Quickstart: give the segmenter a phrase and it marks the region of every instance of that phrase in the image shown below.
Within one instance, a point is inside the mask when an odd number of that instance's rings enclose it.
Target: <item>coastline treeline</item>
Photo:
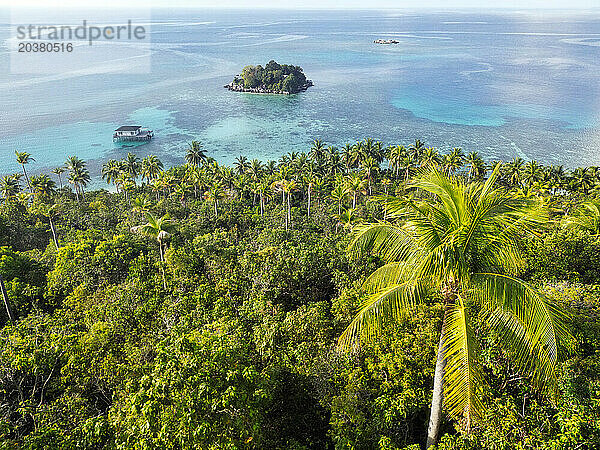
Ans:
[[[101,176],[116,192],[88,189],[91,177],[85,161],[73,156],[49,174],[29,174],[35,155],[17,151],[21,172],[0,178],[0,288],[3,304],[0,314],[0,448],[346,448],[417,449],[433,443],[438,449],[519,448],[571,449],[600,447],[600,199],[600,171],[594,167],[568,169],[515,158],[509,162],[486,161],[477,153],[456,148],[444,155],[420,141],[402,147],[367,139],[337,149],[316,139],[305,153],[290,152],[276,161],[261,162],[241,156],[230,166],[220,165],[196,140],[187,147],[184,164],[166,169],[158,157],[129,155],[103,165]],[[443,390],[442,413],[435,420],[436,386]],[[438,372],[439,348],[444,349],[446,368]],[[439,435],[429,442],[431,422],[439,426]]]

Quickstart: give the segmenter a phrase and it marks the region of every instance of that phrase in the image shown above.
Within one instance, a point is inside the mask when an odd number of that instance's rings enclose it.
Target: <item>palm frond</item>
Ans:
[[[410,251],[413,243],[412,236],[400,227],[391,224],[386,222],[380,222],[373,224],[358,224],[355,229],[349,248],[350,253],[356,255],[371,252],[376,255],[387,261],[397,261],[403,259]]]
[[[372,341],[380,331],[387,320],[400,320],[418,304],[426,299],[430,293],[427,284],[419,280],[393,285],[368,296],[358,310],[355,317],[340,337],[338,341],[338,347],[342,349],[347,350],[358,347],[361,340]]]
[[[570,336],[564,322],[564,314],[524,281],[505,275],[486,273],[474,275],[472,295],[480,301],[485,312],[488,316],[488,324],[499,333],[500,344],[513,354],[514,360],[521,372],[531,373],[534,381],[539,387],[555,385],[557,376],[556,370],[559,356],[559,341],[568,341]]]

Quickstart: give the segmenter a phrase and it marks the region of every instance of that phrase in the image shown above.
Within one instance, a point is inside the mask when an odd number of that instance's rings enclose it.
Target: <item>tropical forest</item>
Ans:
[[[35,155],[20,150],[14,155],[22,170],[0,180],[0,449],[591,449],[600,448],[600,168],[567,168],[530,160],[493,161],[458,148],[441,151],[421,141],[394,146],[368,138],[336,148],[316,139],[304,152],[289,152],[276,161],[261,161],[240,156],[229,166],[211,158],[211,149],[195,140],[181,150],[181,165],[166,168],[157,156],[131,153],[107,162],[96,174],[76,155],[46,173],[36,167]],[[269,67],[244,69],[244,84],[279,83],[299,75],[296,69]]]

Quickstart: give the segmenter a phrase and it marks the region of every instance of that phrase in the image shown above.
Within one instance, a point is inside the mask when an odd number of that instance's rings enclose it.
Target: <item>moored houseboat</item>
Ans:
[[[154,137],[153,130],[139,126],[122,126],[115,130],[113,137],[113,141],[145,141],[150,140]]]

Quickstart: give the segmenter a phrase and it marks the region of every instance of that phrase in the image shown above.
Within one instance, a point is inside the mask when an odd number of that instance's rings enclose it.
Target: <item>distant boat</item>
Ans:
[[[149,141],[154,137],[153,130],[139,126],[122,126],[115,130],[113,137],[113,141]]]

